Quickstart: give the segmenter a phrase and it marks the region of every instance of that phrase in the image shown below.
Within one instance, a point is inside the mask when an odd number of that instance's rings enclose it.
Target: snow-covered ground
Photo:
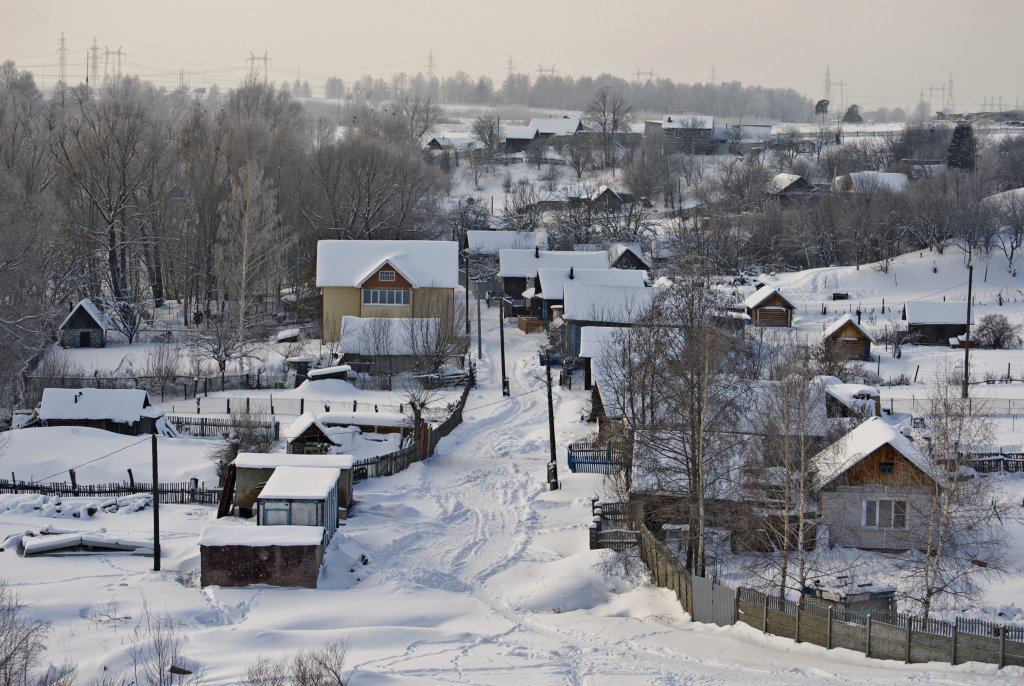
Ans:
[[[132,633],[146,601],[151,611],[168,614],[183,628],[186,652],[204,666],[203,684],[237,684],[244,666],[260,655],[275,655],[337,638],[349,640],[353,684],[688,684],[901,683],[966,684],[1019,683],[1024,670],[983,665],[911,665],[867,659],[848,650],[829,651],[762,634],[744,625],[725,628],[690,623],[670,592],[653,588],[641,574],[625,569],[614,552],[588,550],[589,497],[603,487],[599,476],[569,474],[565,464],[565,446],[594,428],[580,420],[589,402],[583,390],[554,389],[561,491],[547,491],[544,469],[549,458],[543,371],[536,363],[539,338],[506,328],[512,398],[501,398],[497,330],[487,327],[479,388],[470,394],[464,423],[439,444],[436,455],[396,476],[358,483],[352,516],[333,539],[317,590],[259,587],[240,589],[198,588],[198,533],[215,516],[211,507],[161,506],[163,572],[152,572],[152,559],[127,555],[18,558],[10,551],[1,553],[3,576],[19,585],[27,615],[53,621],[49,657],[77,659],[86,678],[127,666]],[[151,535],[149,511],[56,521],[29,507],[11,507],[33,496],[0,496],[0,537],[50,524],[135,538]],[[141,477],[149,462],[140,455],[137,474]]]

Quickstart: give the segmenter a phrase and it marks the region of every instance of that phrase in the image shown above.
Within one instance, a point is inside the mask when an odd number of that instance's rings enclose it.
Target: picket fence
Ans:
[[[804,598],[800,602],[742,587],[737,589],[691,574],[678,558],[646,525],[646,513],[640,504],[629,510],[629,529],[623,529],[619,519],[626,505],[617,503],[603,503],[594,496],[589,534],[591,548],[636,549],[648,568],[656,585],[673,591],[682,607],[695,621],[727,625],[742,622],[763,632],[825,647],[855,650],[873,658],[901,660],[909,664],[936,661],[956,664],[972,661],[994,664],[1001,668],[1008,665],[1024,666],[1024,627],[1002,624],[979,619],[958,619],[953,622],[921,618],[901,613],[880,612],[862,613]],[[631,534],[634,545],[627,547],[625,531]],[[606,545],[602,533],[611,534]],[[605,512],[617,514],[610,517]]]
[[[152,484],[141,482],[132,483],[128,482],[101,484],[77,484],[69,482],[49,482],[41,483],[28,481],[0,479],[0,494],[39,494],[51,496],[93,498],[116,498],[139,494],[152,494]],[[166,483],[158,483],[158,495],[160,504],[193,504],[216,505],[220,497],[220,489],[206,489],[205,483],[193,480],[188,482]]]

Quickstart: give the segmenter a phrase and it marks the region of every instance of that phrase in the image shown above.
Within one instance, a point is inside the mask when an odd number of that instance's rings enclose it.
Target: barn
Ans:
[[[99,348],[105,346],[106,338],[106,332],[112,328],[107,318],[99,309],[91,299],[85,298],[73,307],[59,327],[60,335],[60,345],[65,348]]]
[[[79,426],[90,427],[127,435],[134,435],[158,433],[163,435],[174,434],[173,430],[164,419],[164,411],[152,405],[147,392],[139,389],[106,389],[84,388],[79,389],[45,388],[40,404],[36,411],[38,420],[45,426]]]
[[[797,308],[775,288],[770,286],[763,286],[745,300],[744,304],[746,314],[750,316],[752,325],[770,327],[787,327],[792,326],[794,312]]]
[[[924,345],[949,345],[951,339],[964,335],[967,330],[967,302],[914,301],[906,303],[904,307],[903,318],[907,323],[907,328],[912,342]],[[974,325],[973,314],[971,324]]]
[[[874,342],[873,337],[864,330],[848,313],[840,318],[827,328],[823,335],[823,341],[842,358],[850,360],[869,360],[871,346]]]

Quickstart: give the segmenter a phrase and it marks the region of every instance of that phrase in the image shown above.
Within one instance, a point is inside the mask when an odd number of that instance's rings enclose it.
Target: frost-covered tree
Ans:
[[[947,153],[947,165],[952,168],[966,170],[974,170],[976,166],[977,146],[973,129],[969,122],[959,122],[954,129]]]

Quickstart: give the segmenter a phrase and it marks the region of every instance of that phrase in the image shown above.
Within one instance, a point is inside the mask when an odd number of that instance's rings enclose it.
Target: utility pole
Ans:
[[[499,300],[499,326],[501,354],[502,395],[506,397],[510,396],[509,381],[506,372],[505,341],[504,329],[505,323],[505,312],[504,308],[506,299],[504,296]]]
[[[153,523],[153,543],[154,571],[160,571],[161,565],[160,533],[159,522],[159,496],[157,436],[155,432],[151,436],[152,458],[152,489]]]
[[[466,335],[469,336],[471,332],[470,321],[469,294],[470,275],[469,264],[469,253],[468,249],[464,253],[464,261],[466,281],[465,282],[465,325]]]
[[[478,360],[482,358],[482,338],[481,315],[481,307],[479,295],[479,288],[477,288],[476,298],[477,318],[477,330],[478,352]]]
[[[557,471],[557,459],[553,404],[551,366],[551,352],[549,351],[546,357],[546,375],[550,453],[550,461],[547,468],[547,478],[550,491],[558,490],[559,486]]]
[[[972,304],[973,265],[969,265],[968,298],[967,303],[966,332],[964,348],[964,373],[962,389],[962,398],[969,398],[969,363],[970,335]]]

